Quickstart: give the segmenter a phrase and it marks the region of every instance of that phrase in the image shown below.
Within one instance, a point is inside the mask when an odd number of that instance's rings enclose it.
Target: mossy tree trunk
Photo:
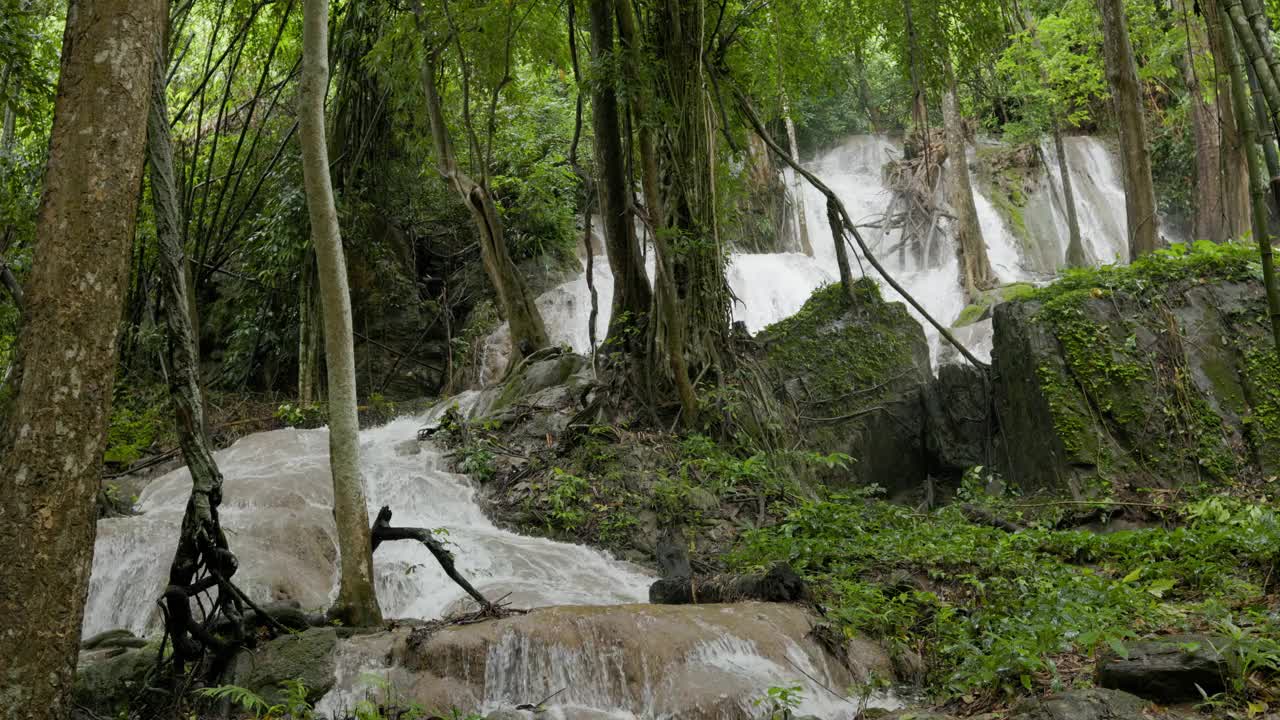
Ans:
[[[371,626],[381,623],[381,614],[374,588],[368,510],[360,471],[355,363],[352,318],[346,266],[329,170],[324,113],[329,78],[328,61],[328,0],[304,0],[303,54],[299,114],[299,131],[312,241],[315,249],[324,320],[325,353],[328,378],[330,460],[334,490],[334,510],[340,559],[339,592],[331,615],[352,626]]]
[[[162,0],[72,0],[68,9],[43,194],[37,218],[34,261],[26,290],[26,318],[17,342],[10,397],[0,400],[0,613],[0,716],[8,720],[59,720],[72,716],[71,694],[95,539],[95,507],[117,362],[117,346],[142,177],[154,50],[166,17]]]
[[[165,360],[179,441],[193,484],[182,522],[178,543],[170,568],[166,597],[184,606],[178,613],[170,612],[166,618],[175,653],[175,666],[182,669],[186,661],[198,658],[203,648],[191,640],[188,609],[191,595],[185,590],[193,585],[201,568],[221,575],[226,567],[234,569],[235,563],[217,514],[222,497],[223,479],[207,440],[202,388],[198,373],[199,363],[198,348],[189,311],[187,260],[182,237],[181,202],[175,181],[173,153],[166,96],[168,72],[167,42],[156,42],[156,58],[152,74],[152,98],[149,115],[147,152],[158,249],[158,264],[163,313],[168,336],[168,349]],[[217,603],[236,626],[241,612],[232,593],[220,592]]]
[[[1133,51],[1130,41],[1123,0],[1096,0],[1102,21],[1104,58],[1107,79],[1113,98],[1113,104],[1120,132],[1120,154],[1125,193],[1129,255],[1131,261],[1158,248],[1159,241],[1157,208],[1150,165],[1150,158],[1142,107],[1142,89],[1138,79]]]
[[[1196,182],[1192,229],[1194,238],[1220,242],[1230,239],[1225,206],[1225,192],[1226,176],[1223,172],[1220,141],[1222,136],[1217,115],[1218,107],[1206,97],[1205,88],[1197,68],[1205,63],[1209,54],[1209,43],[1205,27],[1197,22],[1185,22],[1186,35],[1180,67],[1188,98],[1188,107],[1195,143]],[[1190,9],[1179,2],[1174,9],[1185,17],[1190,17]]]
[[[624,152],[614,69],[618,67],[615,58],[614,25],[616,14],[613,0],[593,0],[590,4],[591,57],[596,74],[590,79],[597,176],[596,189],[609,262],[614,280],[612,311],[605,348],[640,355],[644,350],[644,331],[653,300],[631,210],[631,181]]]
[[[716,169],[716,134],[717,120],[708,97],[704,43],[706,28],[705,0],[690,0],[678,3],[668,2],[654,8],[650,35],[653,39],[659,115],[672,119],[657,150],[665,217],[662,224],[671,236],[673,282],[685,349],[694,366],[700,368],[720,366],[726,346],[731,316],[730,295],[724,271],[724,255],[717,218]],[[673,329],[660,323],[659,336],[666,343]]]
[[[681,318],[675,283],[675,261],[669,239],[666,211],[660,185],[658,153],[652,128],[654,104],[652,87],[641,79],[644,55],[638,30],[633,0],[617,0],[619,36],[625,55],[625,75],[630,92],[629,100],[637,128],[636,143],[640,162],[642,187],[648,224],[655,252],[655,317],[651,318],[649,337],[650,368],[654,377],[662,377],[663,359],[667,367],[667,375],[676,389],[685,426],[690,427],[697,421],[699,408],[686,357],[685,326]]]

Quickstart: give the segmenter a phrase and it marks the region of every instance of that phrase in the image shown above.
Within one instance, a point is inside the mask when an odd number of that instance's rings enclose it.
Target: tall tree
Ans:
[[[618,104],[614,36],[615,0],[591,0],[589,13],[592,57],[594,72],[591,81],[591,92],[597,173],[597,195],[609,261],[614,280],[612,311],[607,346],[638,353],[644,350],[643,334],[634,331],[646,325],[652,301],[652,296],[631,210],[631,184],[622,142],[622,129]]]
[[[950,60],[944,57],[945,86],[942,103],[946,148],[950,162],[947,173],[947,192],[950,205],[956,217],[955,226],[956,247],[961,259],[961,279],[966,295],[971,301],[975,301],[980,292],[992,288],[996,283],[996,277],[989,260],[985,241],[977,213],[967,159],[967,145],[957,96],[956,81]]]
[[[1280,353],[1280,289],[1276,285],[1273,251],[1267,213],[1266,188],[1262,181],[1263,171],[1261,153],[1258,142],[1257,119],[1250,104],[1246,87],[1244,62],[1236,47],[1235,38],[1240,36],[1232,31],[1225,9],[1220,9],[1219,16],[1225,29],[1223,47],[1230,70],[1231,85],[1235,116],[1244,142],[1252,191],[1252,229],[1259,248],[1266,294],[1275,347]]]
[[[1120,154],[1126,201],[1126,213],[1130,260],[1157,249],[1159,241],[1157,209],[1142,104],[1142,89],[1138,80],[1136,66],[1128,29],[1123,0],[1097,0],[1102,23],[1104,59],[1120,135]]]
[[[410,1],[426,49],[426,61],[421,70],[429,121],[438,171],[467,207],[477,231],[483,264],[496,293],[500,308],[509,325],[512,341],[512,366],[523,356],[550,344],[542,317],[510,255],[507,245],[503,222],[489,187],[489,153],[482,147],[472,119],[471,104],[471,68],[462,43],[461,33],[453,25],[447,2],[442,5],[449,27],[447,32],[435,32],[420,0]],[[475,178],[463,170],[458,161],[444,111],[441,88],[437,84],[444,73],[444,59],[450,40],[456,46],[461,77],[464,127],[473,168],[478,171]],[[510,15],[517,12],[515,5],[508,7],[509,16],[506,29],[503,76],[493,89],[489,128],[491,149],[497,103],[502,90],[511,80],[516,22]]]
[[[665,358],[669,377],[676,390],[681,406],[681,414],[686,426],[693,426],[697,419],[699,407],[686,356],[685,325],[681,317],[675,282],[676,267],[674,253],[670,245],[666,211],[660,185],[658,153],[652,127],[656,103],[652,86],[641,79],[644,53],[637,24],[633,0],[618,0],[618,23],[620,40],[625,53],[624,65],[631,110],[637,121],[636,143],[641,166],[641,182],[647,221],[655,252],[655,275],[656,317],[651,319],[649,336],[654,340],[656,355],[651,361],[655,376],[660,376],[658,357]]]
[[[44,193],[39,212],[33,268],[26,290],[26,320],[18,341],[11,398],[0,402],[0,545],[6,549],[0,567],[0,711],[7,720],[70,717],[70,696],[92,559],[96,514],[94,509],[116,365],[116,348],[141,181],[154,50],[166,15],[163,0],[73,0],[68,11]]]
[[[330,460],[334,489],[334,509],[340,558],[339,593],[332,614],[350,625],[369,626],[382,622],[373,582],[369,517],[359,465],[358,419],[352,317],[346,265],[331,182],[325,127],[324,109],[328,86],[328,0],[304,0],[303,60],[299,104],[299,129],[312,241],[315,249],[324,323],[324,340],[328,383]]]
[[[187,661],[197,659],[205,647],[195,638],[207,637],[190,613],[191,596],[215,586],[220,587],[216,604],[219,610],[235,622],[242,614],[238,596],[228,586],[237,565],[221,526],[218,512],[222,496],[223,477],[215,461],[207,438],[203,398],[199,374],[198,347],[191,316],[186,255],[182,238],[181,201],[175,180],[173,153],[166,93],[169,74],[167,44],[163,39],[156,44],[156,58],[152,74],[152,100],[149,114],[147,155],[150,168],[151,196],[154,208],[163,313],[168,335],[168,349],[165,360],[179,443],[192,480],[191,493],[187,504],[165,594],[167,631],[174,645],[174,665],[181,670]],[[202,570],[214,583],[196,584],[197,576]]]

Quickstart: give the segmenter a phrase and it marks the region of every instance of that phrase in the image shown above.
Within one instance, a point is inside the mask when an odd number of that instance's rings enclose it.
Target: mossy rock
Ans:
[[[81,664],[77,671],[73,693],[76,704],[90,709],[100,714],[114,717],[119,713],[128,711],[133,700],[140,694],[148,672],[155,667],[157,653],[155,648],[141,648],[127,649],[113,648],[109,650],[83,654]]]
[[[246,688],[258,694],[270,703],[281,702],[285,692],[280,683],[299,679],[308,690],[308,702],[316,702],[333,687],[336,681],[335,651],[340,635],[339,629],[330,627],[316,629],[275,639],[253,650],[242,651],[235,660],[233,671],[233,684]]]
[[[993,360],[1003,450],[996,453],[1006,478],[1027,489],[1068,489],[1078,497],[1108,495],[1118,489],[1164,488],[1274,473],[1280,466],[1280,368],[1267,325],[1265,300],[1251,255],[1242,247],[1217,247],[1169,252],[1141,259],[1131,267],[1071,272],[1063,281],[1031,292],[1028,298],[999,305],[994,311],[995,345]]]
[[[902,304],[885,302],[875,281],[865,278],[855,282],[851,298],[838,283],[818,290],[797,314],[766,329],[756,338],[762,349],[761,363],[787,393],[789,402],[800,408],[799,418],[806,447],[822,453],[844,453],[855,459],[851,470],[824,478],[830,482],[877,483],[893,492],[913,490],[926,477],[928,464],[923,443],[925,419],[922,391],[932,378],[928,346],[922,328]]]
[[[981,293],[975,302],[965,307],[951,326],[955,328],[965,327],[984,320],[990,319],[994,307],[1004,302],[1030,297],[1035,292],[1035,287],[1029,283],[1019,282],[998,287]]]

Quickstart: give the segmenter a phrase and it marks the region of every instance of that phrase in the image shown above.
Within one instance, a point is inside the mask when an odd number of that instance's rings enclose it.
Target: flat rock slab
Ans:
[[[1017,705],[1009,720],[1147,720],[1144,710],[1147,703],[1139,697],[1121,691],[1102,688],[1075,690],[1042,699],[1038,698],[1025,700]]]
[[[1225,639],[1199,635],[1181,635],[1146,641],[1126,643],[1127,658],[1110,650],[1099,658],[1097,668],[1098,682],[1102,687],[1120,690],[1163,703],[1200,700],[1202,693],[1211,695],[1224,691],[1230,672],[1229,664],[1218,648],[1225,647]]]

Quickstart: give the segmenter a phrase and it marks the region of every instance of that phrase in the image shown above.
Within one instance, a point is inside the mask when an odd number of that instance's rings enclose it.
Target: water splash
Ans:
[[[651,577],[641,569],[586,547],[519,535],[497,528],[484,514],[476,500],[477,488],[464,477],[447,471],[439,450],[414,438],[426,418],[407,418],[361,433],[361,462],[371,518],[384,503],[394,509],[396,525],[442,529],[442,537],[454,546],[458,569],[490,598],[504,597],[515,607],[567,604],[607,604],[645,600]],[[327,430],[279,430],[251,436],[215,455],[225,476],[222,522],[241,564],[236,579],[255,601],[296,600],[306,609],[323,610],[336,594],[336,550]],[[82,636],[122,627],[141,635],[157,627],[156,600],[162,592],[191,482],[184,468],[157,479],[144,490],[137,505],[142,515],[101,520]],[[375,583],[386,617],[436,618],[464,600],[464,593],[450,581],[425,549],[415,543],[385,543],[375,555]]]
[[[899,250],[900,231],[875,227],[892,199],[882,179],[885,162],[900,156],[900,140],[886,135],[854,135],[805,164],[841,198],[855,224],[863,225],[863,236],[886,269],[936,319],[949,326],[966,306],[953,240],[942,232],[938,247],[918,253]],[[826,198],[806,184],[803,191],[806,220],[814,250],[813,258],[799,253],[731,254],[726,278],[734,295],[734,317],[754,333],[795,313],[815,290],[838,279],[835,249],[825,212]],[[1050,162],[1022,212],[1026,233],[1013,233],[991,200],[975,185],[975,200],[991,263],[1001,283],[1024,282],[1042,283],[1052,279],[1066,262],[1067,229],[1057,162]],[[1082,232],[1088,253],[1098,263],[1123,262],[1127,256],[1123,193],[1115,157],[1102,140],[1081,136],[1064,138]],[[589,351],[586,323],[590,301],[584,275],[537,298],[553,342],[569,345],[577,352]],[[605,256],[596,257],[594,277],[600,305],[596,337],[605,337],[613,284]],[[990,358],[992,333],[988,320],[984,327],[959,329],[956,334],[980,359]],[[958,355],[920,315],[910,310],[924,328],[935,364],[960,361]],[[487,378],[495,377],[504,365],[509,340],[501,328],[490,340]],[[854,274],[875,276],[889,301],[903,301],[855,251],[852,258]],[[972,149],[968,158],[972,169],[975,161]]]

